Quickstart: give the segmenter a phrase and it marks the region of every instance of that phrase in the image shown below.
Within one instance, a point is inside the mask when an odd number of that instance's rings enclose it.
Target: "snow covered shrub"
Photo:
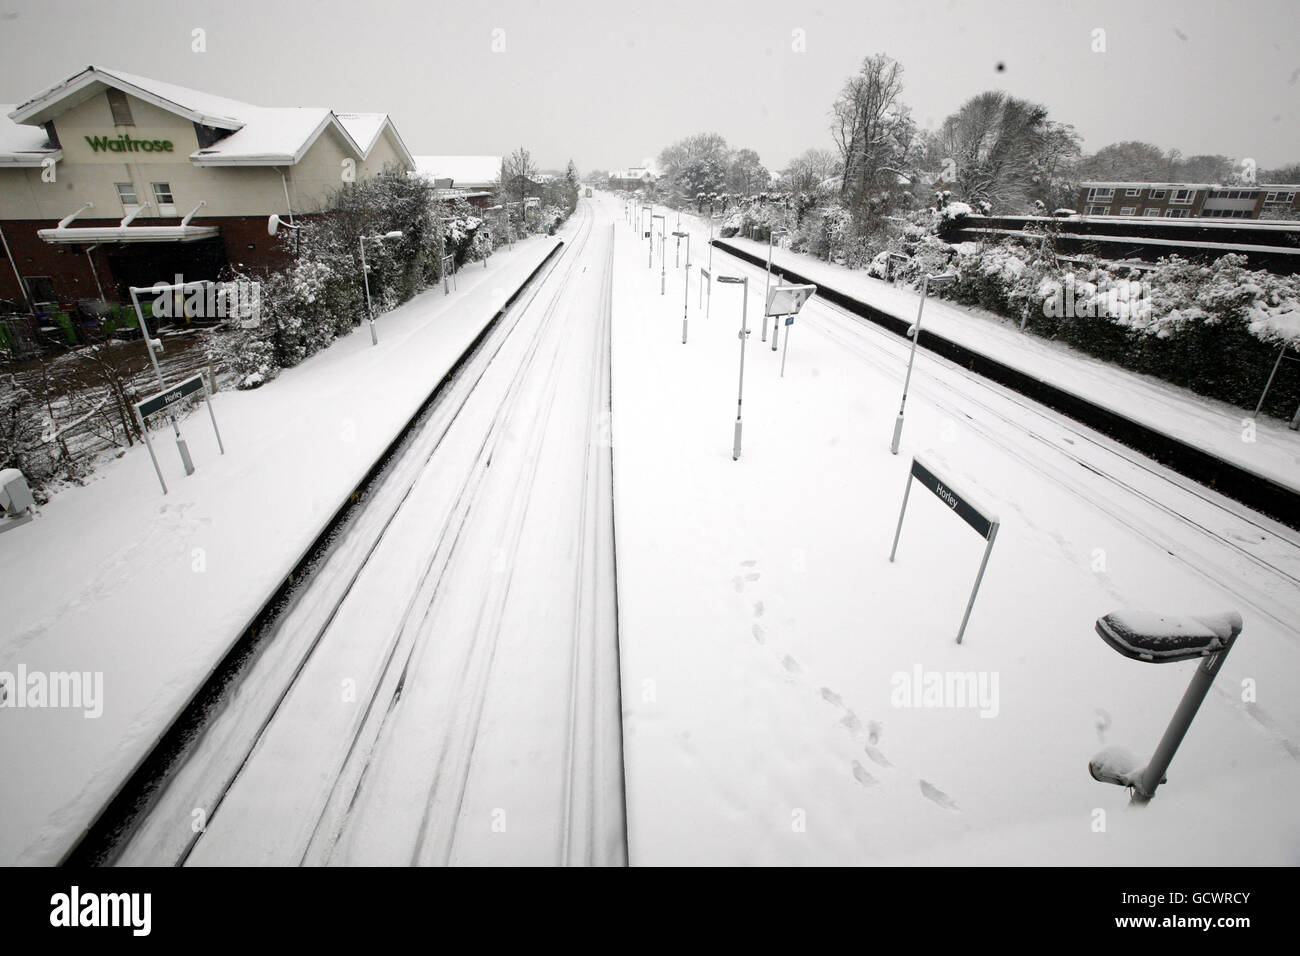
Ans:
[[[17,468],[23,472],[36,494],[38,502],[44,503],[43,488],[55,476],[59,466],[58,445],[53,442],[42,442],[41,437],[48,423],[48,418],[32,393],[17,382],[13,376],[8,376],[6,381],[0,383],[0,469]]]

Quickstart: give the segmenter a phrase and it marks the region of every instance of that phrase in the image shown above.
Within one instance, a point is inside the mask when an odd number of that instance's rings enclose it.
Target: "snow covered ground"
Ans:
[[[673,268],[674,239],[667,239],[667,294],[660,295],[660,262],[647,269],[646,242],[621,221],[615,284],[613,381],[616,516],[631,858],[633,863],[881,863],[1294,864],[1300,861],[1300,536],[1053,413],[922,352],[916,359],[900,455],[888,451],[907,355],[902,341],[814,298],[793,326],[786,376],[760,336],[763,272],[715,250],[712,271],[751,277],[742,457],[732,461],[742,287],[714,283],[709,319],[697,310],[697,271],[691,270],[689,338],[682,345],[683,272]],[[1090,779],[1087,760],[1108,744],[1149,755],[1174,710],[1193,664],[1148,665],[1121,658],[1093,633],[1096,618],[1127,605],[1177,613],[1237,609],[1245,628],[1151,806],[1130,810],[1125,791]],[[932,494],[914,486],[896,562],[888,560],[910,460],[923,453],[952,484],[995,510],[1003,523],[962,646],[954,639],[985,543]],[[1137,409],[1163,389],[1110,375],[1107,400]],[[912,694],[936,673],[941,681],[969,675],[972,699]],[[692,260],[705,262],[707,229],[683,216],[693,236]],[[915,312],[914,294],[880,287],[905,315]],[[1165,393],[1157,418],[1174,424],[1183,405]],[[978,321],[934,309],[945,330]],[[604,209],[621,220],[622,202],[605,196]],[[981,324],[981,347],[998,335]]]
[[[6,581],[0,671],[103,673],[102,716],[89,720],[80,709],[5,709],[0,724],[0,864],[51,864],[63,856],[230,646],[440,378],[508,297],[555,246],[557,240],[537,237],[464,269],[452,296],[434,288],[378,320],[379,346],[372,346],[365,326],[260,390],[220,393],[212,400],[227,451],[222,457],[202,409],[181,425],[198,470],[184,478],[169,431],[155,433],[155,446],[171,492],[163,497],[143,446],[105,464],[87,486],[63,491],[30,523],[0,537],[0,580]]]
[[[931,298],[926,302],[922,327],[1056,385],[1291,488],[1300,489],[1300,432],[1292,431],[1283,422],[1261,415],[1252,432],[1243,426],[1249,412],[1157,379],[1121,369],[1057,342],[1022,333],[1009,321],[982,310]],[[917,308],[917,292],[812,257],[777,248],[773,252],[774,269],[782,263],[810,279],[902,318],[914,319]],[[765,259],[767,244],[737,237],[725,241]]]
[[[271,645],[214,722],[119,861],[128,864],[618,864],[626,861],[614,600],[613,514],[608,431],[611,222],[592,230],[590,211],[583,207],[570,245],[505,317],[467,364],[295,606],[279,623]],[[207,810],[201,836],[189,824],[195,806]]]

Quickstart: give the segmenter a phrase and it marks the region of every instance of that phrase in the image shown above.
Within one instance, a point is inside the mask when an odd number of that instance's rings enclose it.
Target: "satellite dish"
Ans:
[[[280,217],[276,214],[271,214],[268,219],[267,230],[269,235],[272,236],[276,235],[281,224]]]

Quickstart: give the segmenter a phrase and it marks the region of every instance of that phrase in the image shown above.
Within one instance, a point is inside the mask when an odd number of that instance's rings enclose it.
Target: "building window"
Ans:
[[[29,297],[34,304],[57,303],[57,297],[51,276],[29,276],[24,278]]]
[[[1086,210],[1086,215],[1093,216],[1102,216],[1109,215],[1109,207],[1102,205],[1089,205]]]
[[[119,90],[111,88],[107,90],[108,101],[112,114],[114,126],[135,126],[129,102],[126,94]]]
[[[1195,190],[1187,189],[1175,189],[1170,199],[1170,203],[1187,204],[1191,203],[1195,194]]]
[[[1099,188],[1095,187],[1088,190],[1088,202],[1110,202],[1114,197],[1114,188]]]
[[[1185,218],[1189,216],[1189,211],[1185,209],[1165,209],[1164,216],[1168,218]]]
[[[1152,189],[1149,194],[1149,199],[1164,199],[1166,195],[1166,190],[1160,189]]]
[[[139,205],[139,201],[133,183],[128,182],[126,183],[116,183],[115,186],[119,199],[124,208],[129,207],[135,207]]]
[[[1149,208],[1144,211],[1144,217],[1152,218],[1153,217],[1160,217],[1160,210],[1157,208]]]
[[[1290,203],[1294,201],[1296,194],[1295,192],[1288,192],[1275,191],[1268,192],[1265,198],[1265,202],[1270,204],[1279,203]]]
[[[1129,206],[1120,208],[1120,215],[1125,216],[1135,216],[1137,211],[1136,207]]]
[[[1129,188],[1131,189],[1126,189],[1125,193],[1126,197],[1137,197],[1141,195],[1141,189],[1137,189]]]
[[[170,184],[166,182],[154,182],[152,188],[159,215],[166,217],[177,215]]]

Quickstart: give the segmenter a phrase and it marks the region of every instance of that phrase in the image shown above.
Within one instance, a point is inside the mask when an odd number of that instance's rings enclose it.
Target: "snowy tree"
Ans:
[[[1035,165],[1043,153],[1050,131],[1046,108],[1011,96],[1001,91],[989,91],[974,96],[944,121],[936,137],[955,179],[955,191],[968,202],[988,201],[998,210],[1011,206],[1018,208],[1026,203],[1034,183]]]
[[[751,149],[740,149],[732,154],[727,173],[727,187],[729,191],[745,195],[751,195],[765,190],[771,180],[771,174],[762,164],[757,153]]]
[[[847,80],[832,108],[832,134],[842,156],[841,197],[858,221],[862,222],[886,211],[898,186],[900,176],[906,176],[917,144],[916,128],[908,109],[901,101],[903,67],[896,61],[882,53],[865,58],[858,73]]]
[[[664,188],[686,197],[693,197],[700,193],[722,192],[727,190],[727,177],[731,162],[731,153],[723,137],[714,133],[702,133],[686,137],[666,148],[660,153],[659,160]]]

